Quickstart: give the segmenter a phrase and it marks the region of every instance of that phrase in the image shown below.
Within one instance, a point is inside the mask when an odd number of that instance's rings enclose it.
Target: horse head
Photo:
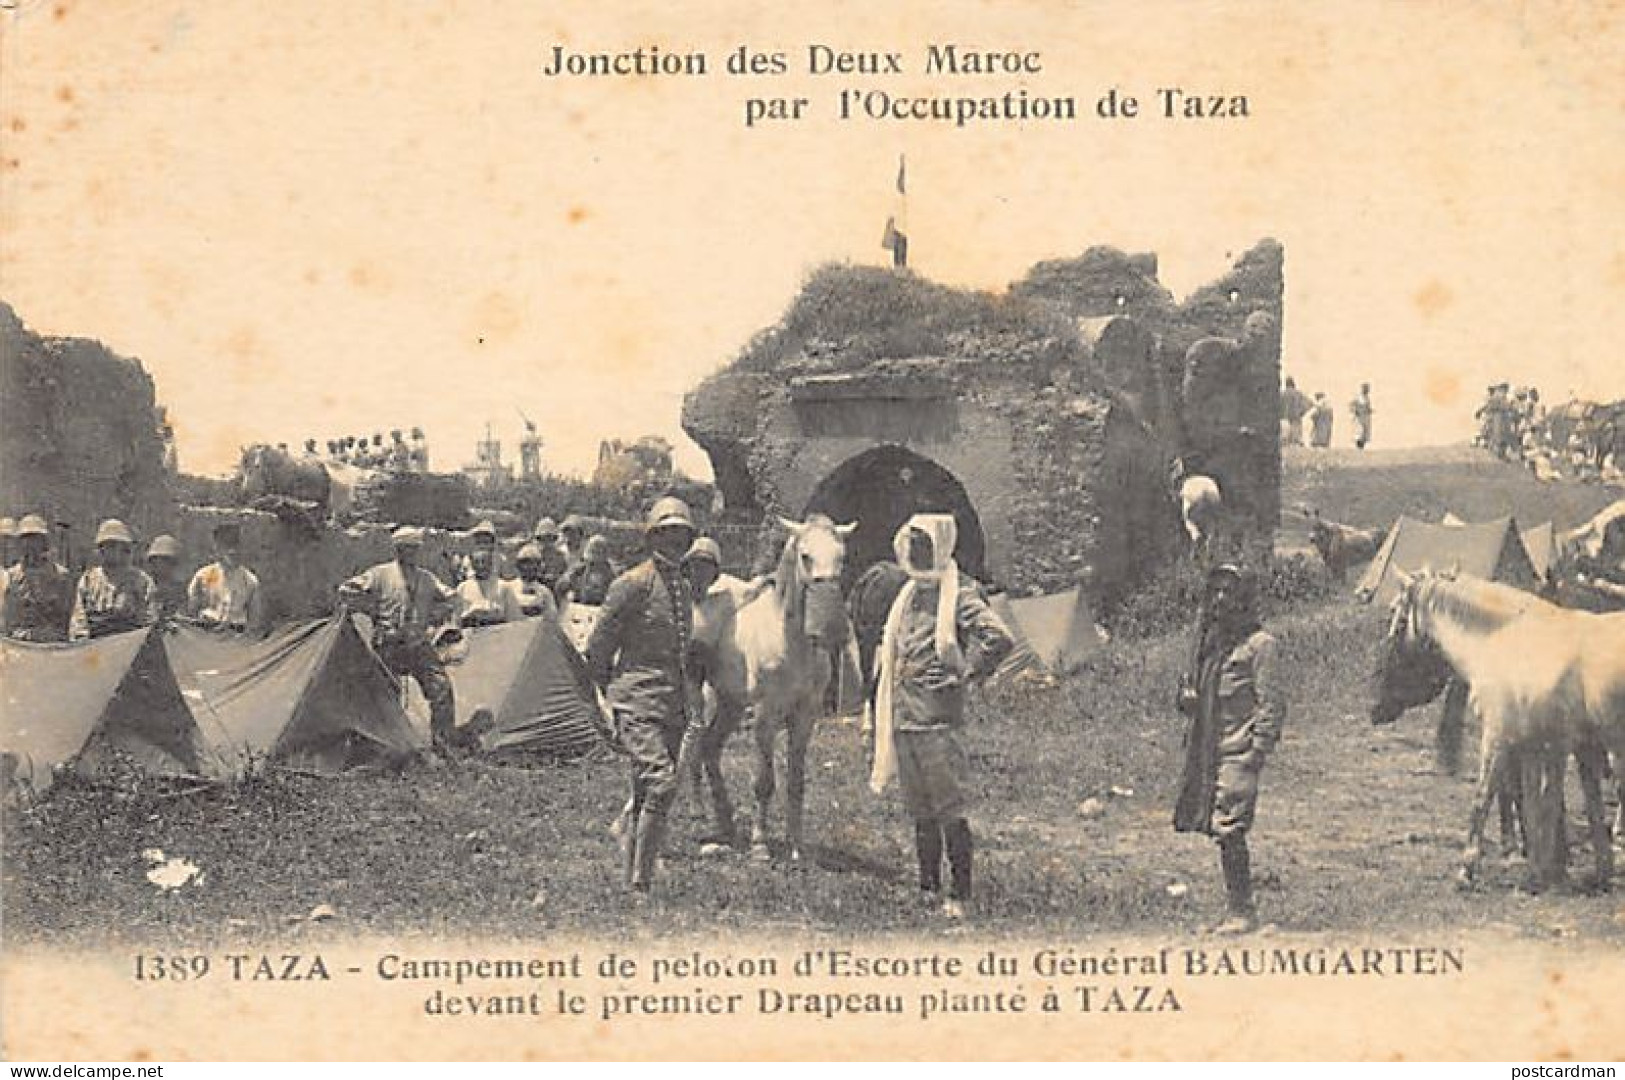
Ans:
[[[1381,645],[1374,678],[1375,700],[1369,717],[1375,726],[1395,722],[1405,711],[1433,702],[1456,674],[1441,650],[1420,628],[1418,617],[1419,595],[1430,576],[1426,571],[1414,576],[1400,570],[1401,591],[1392,604],[1388,629]]]
[[[814,514],[803,522],[778,519],[789,534],[780,562],[777,584],[787,613],[799,612],[802,633],[816,646],[831,648],[844,644],[849,627],[842,594],[847,538],[856,530],[856,523],[839,525],[824,515]]]

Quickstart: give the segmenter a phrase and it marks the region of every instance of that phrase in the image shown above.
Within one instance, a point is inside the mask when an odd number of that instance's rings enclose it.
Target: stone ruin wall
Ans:
[[[1079,320],[1091,347],[1080,371],[1060,375],[1085,384],[1098,380],[1128,401],[1157,433],[1169,456],[1185,455],[1195,471],[1211,471],[1257,537],[1273,536],[1280,513],[1279,407],[1284,253],[1278,242],[1265,239],[1241,256],[1231,270],[1178,303],[1158,281],[1155,255],[1127,255],[1108,248],[1092,249],[1079,259],[1041,263],[1011,290]]]
[[[53,525],[54,540],[61,542],[57,523],[67,524],[67,543],[75,563],[89,553],[99,521],[116,516],[144,535],[174,519],[175,501],[164,465],[153,380],[138,361],[120,356],[92,340],[41,336],[28,330],[10,307],[0,303],[0,517],[42,513]]]
[[[1078,260],[1040,265],[1011,291],[1076,319],[1087,346],[1068,366],[983,346],[976,361],[924,361],[952,374],[961,422],[953,437],[976,443],[972,453],[950,453],[939,439],[899,437],[893,440],[950,469],[965,487],[988,535],[990,571],[999,584],[1021,594],[1070,588],[1092,570],[1095,599],[1110,605],[1182,542],[1166,479],[1168,462],[1177,454],[1215,472],[1255,538],[1272,537],[1279,515],[1279,398],[1282,249],[1266,240],[1244,255],[1229,273],[1178,303],[1156,279],[1156,257],[1095,249]],[[728,508],[722,519],[736,535],[750,536],[749,523],[773,514],[797,515],[807,492],[846,454],[862,451],[862,442],[819,447],[792,420],[788,384],[800,369],[793,363],[772,374],[723,370],[686,397],[682,425],[708,453]],[[756,570],[782,538],[768,519],[757,534]]]
[[[725,555],[751,571],[765,568],[783,538],[771,515],[799,516],[818,483],[846,459],[882,443],[900,445],[945,468],[964,486],[987,539],[987,574],[992,583],[1022,595],[1063,590],[1077,583],[1093,567],[1097,599],[1110,603],[1137,579],[1170,524],[1156,442],[1125,410],[1105,397],[1071,394],[1035,385],[1019,366],[939,363],[954,367],[955,405],[952,432],[898,431],[893,439],[809,437],[797,424],[787,380],[752,374],[719,377],[701,386],[685,403],[684,425],[711,454],[728,509],[722,520],[735,523],[733,534],[752,546],[748,553],[725,543]]]

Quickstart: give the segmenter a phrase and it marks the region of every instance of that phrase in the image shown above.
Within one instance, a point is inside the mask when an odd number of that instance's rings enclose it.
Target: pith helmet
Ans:
[[[1256,573],[1250,569],[1232,562],[1226,562],[1213,567],[1206,576],[1206,589],[1210,594],[1217,585],[1227,581],[1232,583],[1234,593],[1238,600],[1245,605],[1250,606],[1256,601],[1258,590],[1258,581]]]
[[[178,559],[180,555],[180,548],[176,539],[168,534],[156,537],[149,546],[147,554],[148,559],[160,557]]]
[[[527,543],[518,550],[515,559],[515,563],[541,563],[544,557],[541,549],[536,543]]]
[[[17,527],[16,534],[19,538],[31,535],[49,537],[49,529],[43,517],[36,514],[29,514],[22,518]]]
[[[488,537],[494,540],[497,534],[493,523],[488,520],[482,520],[470,531],[470,538],[478,538],[482,536]]]
[[[721,563],[721,553],[720,548],[716,541],[709,537],[698,537],[692,544],[683,558],[684,563],[699,559],[706,559],[718,567]]]
[[[16,520],[10,517],[4,517],[0,519],[0,537],[14,537],[17,533],[18,526]]]
[[[534,539],[552,542],[559,537],[559,528],[557,522],[552,517],[543,517],[536,525],[532,534]]]
[[[410,526],[401,526],[392,533],[392,541],[395,546],[421,546],[424,542],[424,534],[422,529]]]
[[[111,542],[133,544],[133,537],[125,524],[117,519],[107,519],[102,522],[97,531],[94,542],[97,546]]]
[[[652,531],[663,528],[682,528],[691,532],[695,530],[689,508],[682,500],[670,495],[657,500],[650,509],[646,525],[646,531]]]

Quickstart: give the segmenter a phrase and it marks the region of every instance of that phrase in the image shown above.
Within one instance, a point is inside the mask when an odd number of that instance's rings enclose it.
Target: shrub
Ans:
[[[1186,559],[1165,566],[1103,619],[1114,635],[1135,639],[1151,637],[1193,625],[1202,597],[1205,571],[1196,562]],[[1337,596],[1337,588],[1318,559],[1302,555],[1267,558],[1258,570],[1261,608],[1264,618],[1302,607],[1323,605]]]
[[[1015,356],[1049,365],[1077,356],[1084,348],[1073,324],[1036,302],[1012,295],[953,288],[928,281],[912,273],[880,268],[827,264],[814,271],[778,323],[756,335],[735,360],[737,371],[770,372],[786,362],[804,357],[849,369],[861,368],[878,360],[923,357],[986,359]]]

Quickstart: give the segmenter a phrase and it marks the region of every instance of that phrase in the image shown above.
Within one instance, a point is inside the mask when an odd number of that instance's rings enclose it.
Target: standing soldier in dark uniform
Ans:
[[[603,689],[613,715],[616,737],[632,761],[632,798],[629,825],[621,834],[627,885],[643,892],[650,888],[670,809],[679,790],[678,759],[692,708],[686,661],[692,629],[691,590],[679,566],[696,533],[687,505],[674,497],[657,499],[646,521],[646,542],[651,556],[616,578],[609,589],[585,650],[593,680]]]
[[[1370,442],[1372,431],[1373,408],[1369,383],[1362,383],[1358,394],[1351,403],[1350,408],[1356,429],[1355,446],[1362,451]]]
[[[17,532],[18,562],[7,571],[7,582],[0,619],[5,635],[17,640],[36,642],[65,642],[67,638],[74,597],[74,582],[66,570],[51,557],[48,528],[43,517],[31,514],[19,521]]]
[[[1215,929],[1219,934],[1247,933],[1256,927],[1247,836],[1254,820],[1262,767],[1280,738],[1285,711],[1274,669],[1276,641],[1258,622],[1256,580],[1251,572],[1228,562],[1210,571],[1200,615],[1194,671],[1181,679],[1178,708],[1193,721],[1187,735],[1184,773],[1174,816],[1175,831],[1206,833],[1218,840],[1228,899],[1228,918]]]

